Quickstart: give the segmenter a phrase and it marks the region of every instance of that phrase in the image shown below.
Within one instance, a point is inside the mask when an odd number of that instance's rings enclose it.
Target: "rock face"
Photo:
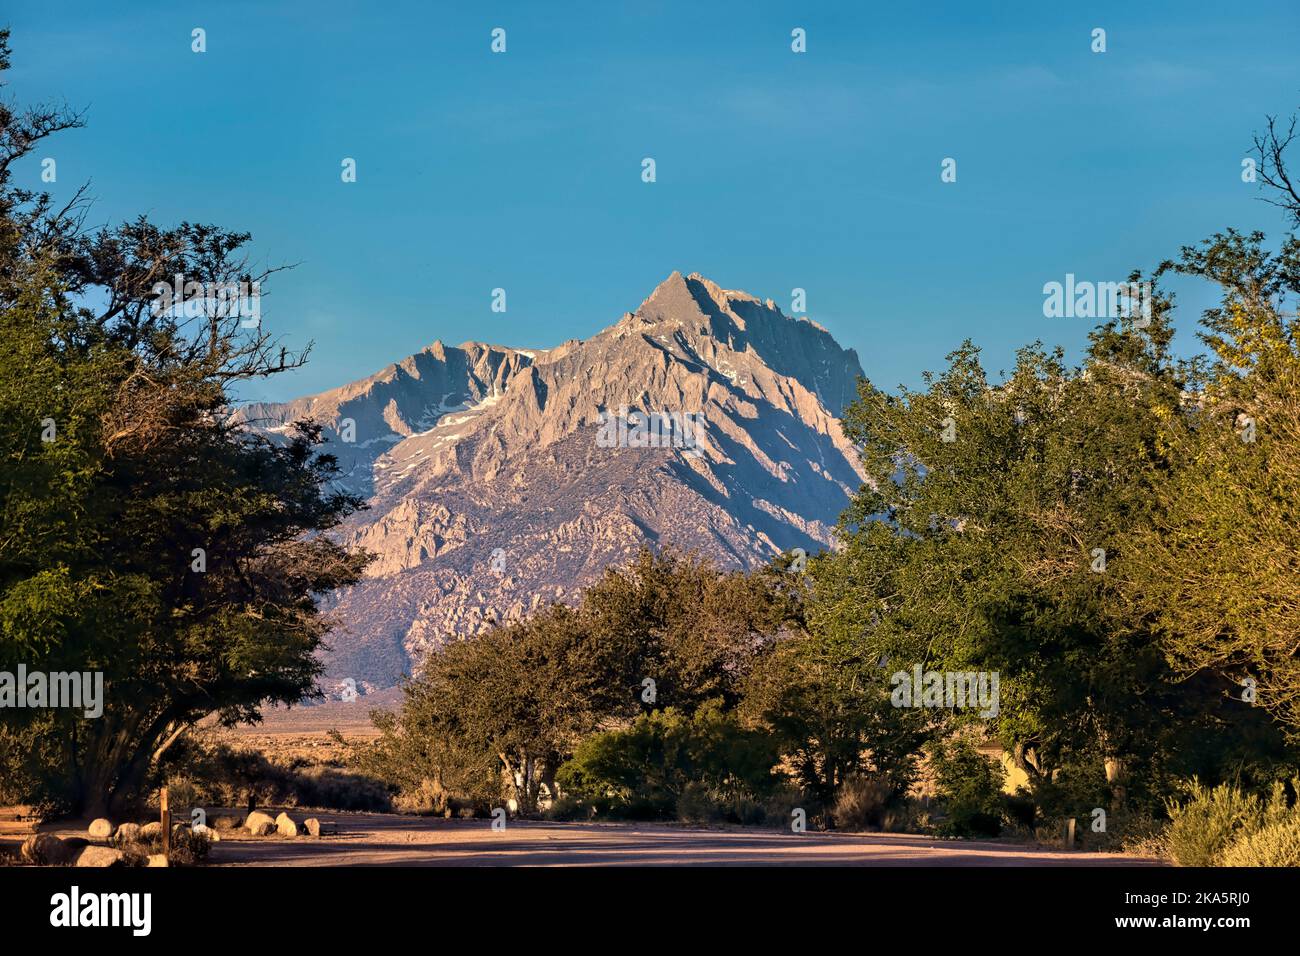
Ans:
[[[811,321],[786,317],[773,303],[674,272],[637,309],[591,338],[539,352],[469,343],[456,347],[434,345],[360,382],[290,403],[248,405],[240,414],[249,426],[282,441],[300,418],[317,420],[345,473],[343,485],[369,499],[370,509],[351,518],[340,532],[343,542],[377,554],[363,581],[325,602],[342,626],[332,634],[324,689],[337,699],[392,685],[441,644],[558,601],[571,601],[609,566],[627,562],[645,544],[699,551],[726,567],[752,567],[793,548],[815,551],[831,545],[833,524],[863,480],[854,451],[841,432],[839,418],[862,373],[856,355]],[[651,439],[641,447],[608,447],[609,443],[637,445],[638,429],[602,428],[603,416],[692,416],[676,441]]]

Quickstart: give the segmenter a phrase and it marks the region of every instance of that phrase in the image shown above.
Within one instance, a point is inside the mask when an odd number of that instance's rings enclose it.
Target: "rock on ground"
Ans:
[[[76,858],[75,867],[95,867],[99,868],[126,865],[122,852],[115,848],[93,845],[84,848]]]
[[[309,835],[315,837],[319,837],[321,833],[321,826],[320,821],[316,818],[308,818],[303,822],[303,826]]]
[[[299,829],[297,823],[285,813],[281,812],[275,821],[276,829],[279,835],[287,837],[297,837],[299,834]]]
[[[276,831],[276,821],[267,814],[259,811],[255,811],[249,814],[245,822],[245,826],[253,836],[263,836]]]
[[[72,857],[72,849],[59,838],[51,834],[39,833],[28,837],[21,846],[20,857],[24,862],[40,865],[64,865],[70,862]]]
[[[133,823],[123,823],[118,827],[113,839],[119,846],[125,844],[136,843],[141,841],[142,829],[140,825]]]
[[[110,821],[104,818],[98,818],[91,823],[88,830],[90,837],[98,839],[106,839],[111,837],[114,831],[114,827]]]

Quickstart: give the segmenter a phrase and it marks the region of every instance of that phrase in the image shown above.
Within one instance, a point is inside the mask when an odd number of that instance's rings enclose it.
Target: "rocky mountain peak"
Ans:
[[[811,322],[786,316],[770,301],[723,287],[697,273],[672,272],[637,309],[594,336],[541,351],[470,342],[452,348],[438,342],[366,379],[293,402],[250,406],[242,411],[247,423],[271,436],[284,435],[296,419],[317,419],[345,472],[343,485],[368,497],[370,506],[339,530],[346,542],[377,555],[363,582],[331,598],[329,606],[342,623],[326,665],[331,677],[353,677],[361,686],[388,687],[442,643],[557,601],[568,601],[612,564],[627,562],[644,544],[696,550],[729,567],[751,566],[797,546],[809,551],[832,545],[834,522],[863,478],[854,453],[837,421],[861,374],[856,356]],[[632,437],[637,415],[672,416],[690,423],[689,444]]]

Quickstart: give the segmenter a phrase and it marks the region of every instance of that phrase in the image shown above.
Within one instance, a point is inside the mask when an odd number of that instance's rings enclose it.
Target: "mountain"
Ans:
[[[341,460],[346,486],[368,497],[370,506],[340,529],[345,542],[377,554],[363,581],[325,601],[341,623],[326,659],[329,689],[350,676],[365,692],[391,686],[441,643],[552,603],[571,600],[610,565],[625,562],[645,543],[698,550],[728,567],[751,567],[792,548],[816,551],[831,544],[834,522],[862,481],[854,449],[841,433],[838,417],[855,394],[860,362],[818,324],[785,316],[772,302],[720,287],[698,274],[671,273],[636,310],[592,337],[538,352],[472,342],[449,348],[439,342],[363,380],[293,402],[250,404],[241,413],[248,426],[273,436],[285,434],[296,420],[311,418],[324,425],[329,450]]]

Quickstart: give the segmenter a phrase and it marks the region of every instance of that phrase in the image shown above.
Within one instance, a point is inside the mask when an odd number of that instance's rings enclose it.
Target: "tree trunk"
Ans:
[[[1121,808],[1125,802],[1127,791],[1125,783],[1127,775],[1127,767],[1125,761],[1121,758],[1112,756],[1104,758],[1104,764],[1107,781],[1111,788],[1111,810],[1115,811]]]

